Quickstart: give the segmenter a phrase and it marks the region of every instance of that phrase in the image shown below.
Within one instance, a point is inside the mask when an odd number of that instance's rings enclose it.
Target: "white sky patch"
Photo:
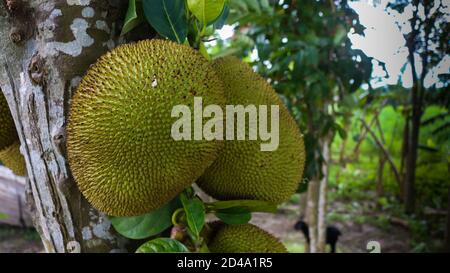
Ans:
[[[377,61],[373,62],[373,66],[372,79],[371,83],[374,88],[387,85],[395,85],[400,81],[403,86],[407,88],[412,87],[412,81],[411,68],[408,62],[408,52],[403,34],[411,32],[411,27],[409,21],[412,15],[412,6],[407,6],[401,14],[395,10],[389,9],[389,13],[385,10],[387,5],[392,0],[358,0],[354,1],[349,1],[349,5],[359,14],[359,19],[361,24],[367,28],[364,31],[365,36],[358,35],[352,31],[347,35],[351,41],[353,49],[361,49],[367,56],[375,58]],[[450,72],[450,57],[446,56],[437,66],[428,73],[425,79],[425,86],[428,87],[437,82],[439,74]],[[216,31],[220,39],[225,40],[231,38],[234,34],[235,25],[226,25],[221,29]],[[419,55],[415,56],[417,73],[420,73],[422,69]],[[256,48],[251,53],[250,57],[251,61],[258,61],[259,57]],[[446,5],[442,11],[446,13],[445,18],[450,19],[450,5]],[[384,62],[388,74],[383,70],[378,61]],[[206,43],[207,47],[212,47],[216,45],[215,41]],[[437,87],[442,87],[442,83],[438,83]],[[287,38],[282,40],[283,43],[287,42]],[[282,4],[284,0],[278,1]]]
[[[231,38],[234,34],[234,28],[236,28],[232,25],[224,25],[222,29],[218,30],[217,31],[218,34],[221,40],[225,40]]]
[[[377,62],[373,65],[372,82],[374,88],[391,84],[397,84],[399,80],[404,87],[409,88],[412,86],[412,76],[411,67],[408,61],[408,52],[403,34],[409,33],[411,29],[409,20],[412,16],[412,5],[407,6],[402,13],[392,9],[386,11],[385,9],[390,0],[361,0],[357,1],[349,2],[350,7],[354,9],[359,15],[360,23],[367,28],[364,31],[365,36],[361,36],[351,32],[348,35],[352,43],[352,48],[362,49],[365,54],[378,60],[385,63],[389,78],[380,80],[379,78],[386,75]],[[446,56],[443,60],[426,75],[424,83],[426,88],[436,83],[438,88],[444,85],[440,82],[437,75],[450,72],[450,57]],[[419,55],[415,54],[415,60],[417,73],[421,74],[422,68],[422,63]],[[446,5],[444,11],[446,13],[445,17],[450,19],[450,5]],[[419,5],[419,16],[423,11],[423,7]],[[432,51],[433,44],[430,48]]]
[[[258,51],[256,48],[254,48],[251,53],[250,56],[250,58],[252,62],[257,61],[259,60],[259,56]]]
[[[405,21],[405,14],[401,17],[387,14],[384,10],[384,5],[380,5],[375,7],[370,5],[362,1],[360,2],[349,2],[349,4],[359,15],[360,23],[366,27],[364,31],[365,37],[351,32],[348,36],[352,43],[353,48],[363,50],[365,54],[378,60],[385,63],[389,78],[380,81],[376,79],[372,82],[374,88],[388,84],[397,84],[401,69],[406,64],[408,53],[406,46],[406,42],[395,21]],[[375,64],[372,76],[375,78],[384,77],[385,74],[381,67],[377,67],[378,63]],[[402,81],[405,86],[410,85],[408,77],[403,77]]]

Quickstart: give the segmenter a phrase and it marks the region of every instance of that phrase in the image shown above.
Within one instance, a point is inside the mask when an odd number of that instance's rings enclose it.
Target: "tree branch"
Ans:
[[[401,179],[397,168],[389,152],[384,146],[383,144],[373,131],[371,129],[368,125],[364,119],[360,119],[360,120],[367,131],[372,137],[375,141],[378,146],[384,154],[390,165],[394,173],[394,175],[400,186],[401,183]]]

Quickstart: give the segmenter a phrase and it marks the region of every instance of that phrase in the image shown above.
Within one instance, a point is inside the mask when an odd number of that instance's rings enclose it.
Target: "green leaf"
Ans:
[[[227,224],[233,225],[238,224],[244,224],[248,223],[251,219],[252,216],[249,210],[243,207],[234,207],[230,208],[217,211],[215,214],[217,217]]]
[[[271,9],[270,5],[269,0],[260,0],[260,3],[262,10],[269,11]]]
[[[347,35],[347,31],[342,25],[338,25],[336,29],[335,35],[333,39],[333,44],[335,45],[339,45]]]
[[[267,212],[272,213],[276,212],[277,208],[275,204],[269,202],[257,200],[231,200],[229,201],[218,201],[208,204],[213,210],[222,210],[235,207],[242,207],[247,209],[248,211],[253,212]]]
[[[206,48],[203,42],[200,43],[199,51],[209,62],[211,59],[211,58],[208,53]]]
[[[246,2],[250,10],[256,12],[257,14],[261,14],[261,12],[259,0],[247,0]]]
[[[143,8],[146,19],[159,34],[181,44],[185,41],[187,34],[188,26],[187,17],[186,19],[185,1],[177,0],[143,0]]]
[[[150,237],[155,235],[163,231],[172,225],[171,218],[172,214],[177,208],[181,207],[181,205],[178,198],[176,198],[170,202],[162,207],[158,209],[154,210],[149,213],[143,215],[128,217],[111,217],[111,221],[113,226],[117,232],[126,237],[132,239],[142,239]]]
[[[188,8],[192,13],[203,25],[207,25],[214,22],[221,14],[224,8],[225,0],[187,0]]]
[[[172,253],[189,252],[189,251],[186,246],[182,244],[182,243],[176,240],[168,238],[156,238],[158,239],[151,240],[145,243],[139,247],[136,251],[136,253]]]
[[[9,218],[9,216],[7,214],[3,213],[0,212],[0,220],[3,220]]]
[[[218,18],[214,23],[214,28],[217,29],[222,29],[225,24],[225,23],[230,12],[230,9],[228,5],[225,5],[221,14]]]
[[[198,237],[204,225],[205,221],[205,209],[204,205],[202,201],[196,197],[190,199],[184,191],[180,196],[181,201],[185,210],[189,229]]]
[[[132,30],[134,28],[143,22],[144,20],[143,12],[142,7],[142,3],[136,3],[137,0],[129,0],[128,10],[127,11],[121,33],[121,36]]]
[[[347,137],[347,133],[341,125],[337,123],[335,123],[334,126],[339,135],[341,139],[345,139]]]

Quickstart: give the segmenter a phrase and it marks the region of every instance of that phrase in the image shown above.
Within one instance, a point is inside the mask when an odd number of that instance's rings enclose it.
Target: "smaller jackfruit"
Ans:
[[[10,112],[6,99],[0,88],[0,150],[1,150],[13,144],[18,138],[13,119]]]
[[[305,151],[303,138],[295,121],[273,88],[247,64],[235,57],[225,57],[214,61],[213,66],[224,83],[227,104],[232,105],[257,106],[267,106],[269,110],[272,105],[279,105],[279,147],[274,151],[261,151],[261,144],[265,142],[261,139],[255,140],[227,140],[223,150],[218,158],[203,174],[197,182],[200,188],[208,194],[219,200],[234,200],[241,199],[262,200],[276,204],[284,202],[296,191],[301,180],[305,163]],[[250,122],[245,122],[245,132],[250,132]]]
[[[204,232],[203,233],[210,252],[215,253],[287,253],[287,249],[285,247],[278,239],[269,233],[252,224],[232,225],[228,225],[220,221],[208,223],[209,229]]]
[[[17,141],[11,145],[4,149],[0,151],[0,160],[6,167],[10,169],[17,175],[21,176],[25,176],[26,174],[26,168],[25,161],[21,153],[20,152],[20,143]]]

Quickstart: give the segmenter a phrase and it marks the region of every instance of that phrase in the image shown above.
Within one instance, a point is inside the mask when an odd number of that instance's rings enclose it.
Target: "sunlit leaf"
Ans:
[[[159,238],[152,240],[145,243],[139,247],[136,251],[136,253],[176,253],[189,252],[189,251],[185,245],[184,245],[180,242],[176,240],[168,238]]]
[[[221,14],[224,8],[225,0],[187,0],[188,8],[192,13],[203,25],[207,25],[214,22]]]
[[[242,207],[246,209],[251,212],[268,212],[272,213],[276,211],[276,205],[272,203],[264,201],[258,200],[231,200],[227,201],[218,201],[208,204],[213,210],[221,210],[236,207]]]
[[[182,203],[186,213],[187,222],[190,229],[197,237],[204,226],[205,220],[205,208],[203,202],[196,197],[192,198],[193,199],[189,198],[184,192],[180,195],[180,199]]]
[[[129,3],[127,12],[125,18],[123,27],[120,35],[123,35],[130,31],[144,21],[144,19],[141,1],[135,0],[129,0]]]
[[[143,215],[128,217],[111,217],[111,221],[114,228],[117,232],[126,237],[132,239],[143,239],[157,234],[161,232],[170,227],[172,223],[171,220],[172,213],[181,206],[180,202],[178,198],[177,198],[160,208]]]
[[[247,209],[243,207],[233,207],[231,208],[225,209],[217,211],[215,214],[218,218],[227,224],[233,225],[234,224],[244,224],[248,223],[251,219],[252,216],[250,211]]]

